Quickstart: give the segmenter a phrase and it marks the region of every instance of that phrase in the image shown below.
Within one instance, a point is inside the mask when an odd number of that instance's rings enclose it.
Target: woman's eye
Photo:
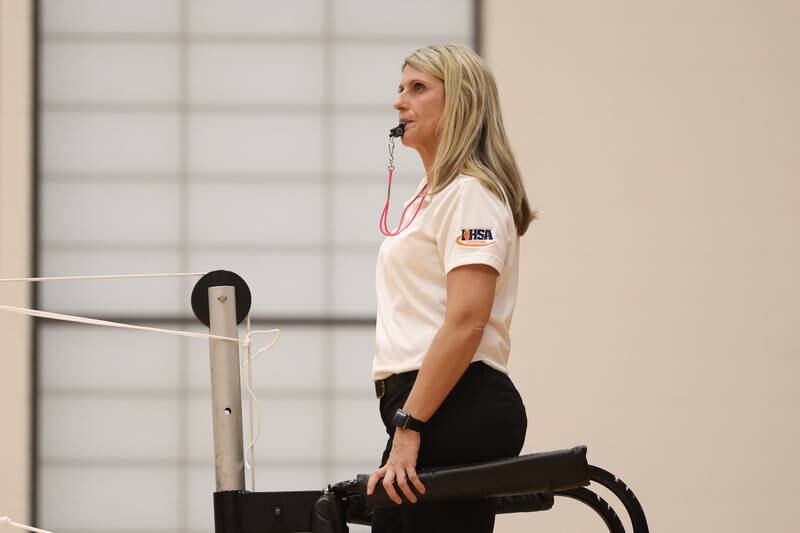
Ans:
[[[415,84],[414,89],[416,92],[420,92],[424,87],[423,85],[418,83],[419,84]]]

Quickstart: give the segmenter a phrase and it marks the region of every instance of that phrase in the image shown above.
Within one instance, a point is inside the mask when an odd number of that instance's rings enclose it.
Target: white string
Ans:
[[[274,338],[268,344],[257,351],[255,355],[252,354],[252,342],[245,345],[245,355],[241,362],[243,371],[242,381],[248,394],[249,422],[248,435],[249,433],[248,453],[245,459],[245,467],[250,470],[251,491],[255,492],[255,445],[260,437],[261,431],[263,414],[252,384],[252,362],[260,355],[271,348],[277,341],[280,336],[280,329],[264,330],[251,330],[250,315],[248,314],[246,321],[247,330],[246,339],[252,341],[252,336],[260,334],[275,334]],[[257,428],[254,436],[253,431],[254,413],[257,413],[255,417]]]
[[[261,434],[261,410],[252,383],[252,362],[276,343],[280,335],[280,329],[264,330],[251,330],[250,314],[247,315],[247,333],[244,340],[231,337],[134,325],[18,307],[14,306],[0,305],[0,310],[13,313],[48,319],[66,321],[91,325],[152,332],[194,338],[211,339],[235,342],[245,348],[245,357],[240,359],[240,368],[245,371],[241,379],[248,393],[249,411],[249,435],[248,452],[244,465],[251,471],[251,490],[255,492],[255,445]],[[30,282],[76,280],[126,279],[191,276],[202,276],[206,273],[160,273],[158,274],[136,274],[21,278],[0,278],[0,282]],[[276,335],[268,344],[252,355],[252,336],[267,333]],[[0,521],[37,532],[52,533],[47,531],[16,524],[6,517],[0,517]],[[254,417],[257,422],[257,428],[254,435]]]
[[[249,441],[245,458],[245,467],[250,473],[251,491],[255,493],[255,441],[253,438],[254,414],[254,407],[258,406],[256,397],[252,387],[252,364],[247,364],[247,369],[244,368],[246,362],[251,362],[251,344],[245,345],[245,359],[240,358],[240,368],[245,371],[241,377],[243,383],[248,393],[248,429]],[[251,339],[251,316],[249,312],[246,317],[246,339]],[[261,415],[259,411],[259,421]]]
[[[12,306],[0,305],[0,311],[5,311],[13,313],[48,319],[80,323],[84,324],[125,329],[129,329],[181,336],[193,338],[220,340],[234,342],[241,345],[245,345],[250,341],[236,338],[202,333],[166,329],[135,325],[102,320],[76,316]]]
[[[23,524],[15,522],[8,516],[0,516],[0,524],[4,524],[21,529],[31,531],[37,533],[54,533],[51,531],[37,528]]]
[[[0,278],[0,283],[9,282],[32,282],[53,281],[76,280],[90,280],[113,279],[136,279],[149,278],[172,277],[197,276],[203,276],[207,272],[200,272],[198,273],[163,273],[141,274],[98,275],[80,276],[37,277],[23,278]]]

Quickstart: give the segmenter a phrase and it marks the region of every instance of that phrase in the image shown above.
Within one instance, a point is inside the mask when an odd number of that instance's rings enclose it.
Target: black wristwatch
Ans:
[[[391,426],[404,429],[408,429],[422,433],[425,423],[413,417],[407,412],[402,409],[397,409],[391,420]]]

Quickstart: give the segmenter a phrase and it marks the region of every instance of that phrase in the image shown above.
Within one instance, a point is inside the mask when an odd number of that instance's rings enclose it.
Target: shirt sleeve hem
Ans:
[[[504,262],[495,256],[484,254],[471,254],[456,258],[447,263],[445,270],[445,275],[456,267],[471,264],[484,264],[490,266],[496,270],[498,274],[502,273]]]

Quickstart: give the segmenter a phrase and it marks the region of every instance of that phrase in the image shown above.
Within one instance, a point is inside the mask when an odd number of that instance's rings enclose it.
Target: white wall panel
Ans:
[[[376,311],[375,280],[375,263],[377,255],[377,249],[373,252],[365,253],[339,253],[335,255],[333,263],[333,311],[340,316],[374,316]]]
[[[378,464],[388,438],[380,418],[378,400],[366,394],[364,399],[334,399],[334,416],[337,422],[333,429],[333,443],[334,457],[338,460],[361,460],[366,462],[371,460]]]
[[[43,48],[42,83],[43,98],[45,102],[72,102],[79,103],[105,102],[124,103],[177,102],[179,95],[179,49],[177,44],[79,43],[57,42],[46,42]]]
[[[190,193],[190,230],[189,239],[192,243],[259,244],[291,245],[310,244],[321,244],[322,237],[324,193],[319,186],[311,184],[269,185],[240,185],[232,186],[221,183],[217,185],[194,185]]]
[[[233,103],[238,104],[253,103],[321,105],[323,96],[323,60],[324,50],[321,45],[263,45],[241,44],[198,44],[190,47],[189,98],[192,103]]]
[[[179,477],[177,469],[136,467],[98,468],[45,466],[41,469],[40,490],[40,520],[38,526],[56,530],[71,529],[83,531],[89,529],[112,531],[130,525],[140,530],[178,530]]]
[[[179,28],[179,0],[115,0],[111,2],[104,0],[43,0],[42,23],[44,32],[87,32],[113,35],[119,33],[176,33]]]
[[[53,172],[68,172],[76,174],[106,172],[144,173],[177,172],[180,156],[178,131],[179,123],[177,115],[166,113],[143,114],[124,112],[105,113],[61,112],[42,112],[42,171],[46,173]]]
[[[344,327],[335,329],[332,333],[332,343],[333,373],[332,377],[333,385],[336,390],[355,390],[366,393],[370,397],[375,394],[371,375],[372,367],[372,360],[375,348],[375,331],[371,324],[358,327]]]
[[[190,121],[191,132],[189,142],[190,150],[189,171],[194,172],[233,173],[237,172],[260,173],[317,173],[323,170],[322,151],[322,117],[310,114],[249,114],[243,115],[220,116],[214,115],[193,115]]]
[[[179,458],[178,441],[179,428],[178,419],[178,403],[172,399],[149,399],[145,397],[133,397],[119,398],[107,397],[93,398],[89,397],[71,398],[60,396],[45,396],[41,402],[42,430],[41,456],[45,459],[65,458],[74,459],[80,458],[97,460],[104,459],[175,459]]]
[[[429,36],[468,36],[472,30],[472,2],[468,0],[407,0],[400,4],[389,5],[369,0],[335,0],[334,23],[337,34],[412,36],[416,35]],[[419,46],[434,44],[425,42]]]
[[[284,0],[228,0],[223,2],[218,0],[192,0],[189,4],[190,29],[192,33],[209,34],[245,34],[268,35],[312,35],[321,33],[323,29],[324,0],[302,0],[288,2]]]
[[[180,349],[178,338],[151,333],[65,324],[47,323],[41,327],[39,341],[41,372],[40,385],[45,391],[54,388],[84,390],[114,390],[171,391],[178,385]]]
[[[64,183],[43,183],[42,202],[42,239],[46,242],[115,242],[140,243],[145,242],[162,243],[177,242],[179,234],[179,222],[177,210],[179,189],[174,185],[85,184],[79,187]]]

